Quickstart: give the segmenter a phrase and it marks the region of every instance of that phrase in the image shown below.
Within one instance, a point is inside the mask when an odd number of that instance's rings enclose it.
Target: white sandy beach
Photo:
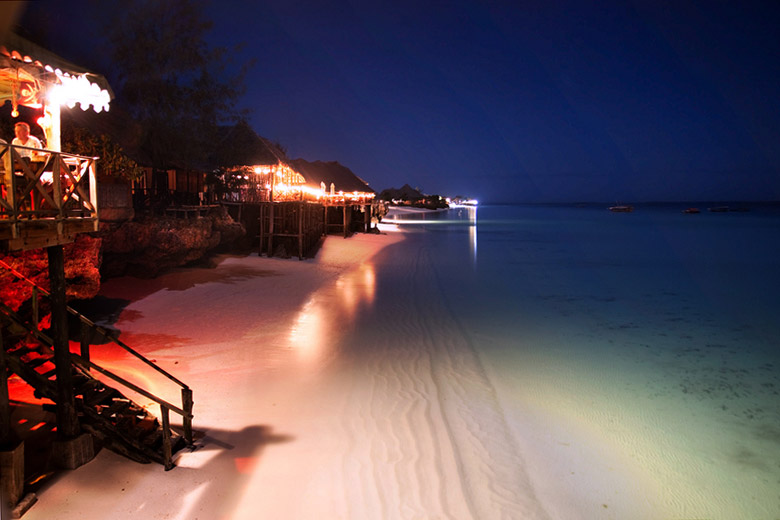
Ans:
[[[216,268],[180,269],[152,280],[124,278],[107,281],[101,292],[104,297],[131,300],[116,322],[123,340],[190,385],[194,390],[197,449],[178,452],[172,472],[155,465],[139,465],[105,449],[88,465],[56,476],[38,493],[38,502],[24,517],[28,519],[142,518],[157,519],[368,519],[495,519],[659,519],[706,513],[707,494],[691,496],[695,477],[662,465],[688,462],[650,458],[641,430],[646,424],[609,424],[637,404],[608,400],[622,409],[610,414],[609,403],[584,410],[574,400],[591,391],[593,402],[604,398],[592,381],[577,381],[576,360],[561,358],[559,364],[503,365],[500,348],[484,360],[473,341],[489,346],[494,337],[465,330],[441,292],[427,251],[391,248],[404,237],[389,226],[385,234],[328,238],[316,259],[305,261],[223,256]],[[94,346],[92,357],[176,403],[178,392],[120,354]],[[534,317],[519,317],[527,322],[527,340],[534,341]],[[384,280],[382,300],[377,299],[378,278]],[[554,343],[538,352],[555,352]]]

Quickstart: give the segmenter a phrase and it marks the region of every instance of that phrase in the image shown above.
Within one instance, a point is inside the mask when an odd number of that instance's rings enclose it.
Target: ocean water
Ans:
[[[780,518],[780,212],[773,206],[756,206],[745,212],[682,214],[683,205],[639,206],[633,213],[612,213],[602,206],[487,206],[455,209],[435,214],[398,216],[408,240],[382,252],[384,266],[376,282],[376,301],[418,301],[417,326],[388,318],[385,332],[421,336],[435,373],[447,362],[450,376],[472,369],[472,376],[449,382],[458,409],[449,413],[443,408],[444,423],[471,413],[479,424],[495,424],[481,438],[487,439],[482,456],[488,465],[515,456],[525,475],[509,475],[511,468],[500,468],[486,478],[496,484],[482,510],[477,496],[470,499],[473,518],[488,510],[511,516],[536,501],[542,518]],[[512,489],[501,490],[502,481],[509,487],[527,486],[528,503],[495,509],[496,497],[512,495]],[[457,338],[457,345],[431,348],[443,338]],[[441,320],[430,314],[433,307],[442,308]]]

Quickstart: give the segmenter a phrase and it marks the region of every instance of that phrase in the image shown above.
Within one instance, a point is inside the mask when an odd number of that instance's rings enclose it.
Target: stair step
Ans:
[[[56,367],[52,369],[40,374],[42,378],[49,379],[55,375],[56,371]]]
[[[156,448],[162,444],[163,433],[161,429],[157,429],[146,436],[142,439],[142,443],[146,446],[152,448]]]
[[[155,421],[149,420],[143,420],[138,422],[134,427],[130,429],[128,433],[132,438],[139,439],[145,438],[159,430],[159,428]]]
[[[137,438],[138,432],[135,431],[137,427],[136,420],[134,416],[119,415],[113,418],[113,427],[124,435],[130,438]]]
[[[115,397],[119,397],[119,393],[115,389],[103,386],[98,390],[88,391],[84,392],[84,404],[87,406],[93,407],[99,404],[110,402],[111,399]]]
[[[36,357],[36,358],[26,361],[24,361],[27,366],[34,369],[50,361],[50,358],[46,357]]]
[[[105,386],[99,380],[87,378],[80,374],[72,376],[72,382],[77,394],[81,394],[90,393],[96,391],[96,390]]]
[[[7,352],[21,357],[30,353],[36,351],[36,347],[29,345],[21,340],[21,338],[13,339],[15,338],[8,338],[4,336],[4,343],[6,346],[6,350]]]
[[[116,414],[119,414],[131,407],[132,403],[129,401],[118,399],[113,401],[113,403],[108,406],[100,411],[100,415],[107,418],[110,418]]]
[[[71,370],[72,376],[72,381],[74,386],[78,386],[95,381],[97,381],[91,377],[86,375],[80,371],[76,370]]]

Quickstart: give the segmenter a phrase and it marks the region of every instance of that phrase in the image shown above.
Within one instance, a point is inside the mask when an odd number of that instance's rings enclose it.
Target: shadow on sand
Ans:
[[[236,431],[212,429],[196,431],[194,446],[180,451],[174,456],[175,468],[167,472],[158,464],[139,464],[116,454],[101,454],[101,462],[92,461],[79,470],[80,478],[66,482],[62,480],[67,471],[48,468],[36,471],[37,482],[27,488],[44,500],[33,508],[37,514],[44,513],[43,508],[57,508],[58,504],[50,503],[44,505],[47,491],[60,485],[77,487],[76,492],[83,496],[113,496],[127,508],[127,498],[144,496],[133,505],[137,513],[151,517],[178,515],[182,518],[228,518],[240,503],[254,470],[260,463],[266,447],[275,444],[295,441],[293,436],[275,433],[269,425],[252,425]],[[46,446],[37,446],[37,464],[47,464]],[[51,441],[52,437],[50,427],[46,436],[37,439]],[[79,509],[86,505],[73,503]]]

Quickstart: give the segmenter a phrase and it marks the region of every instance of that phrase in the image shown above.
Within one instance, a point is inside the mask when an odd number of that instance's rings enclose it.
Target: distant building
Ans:
[[[327,162],[320,161],[310,162],[299,158],[289,162],[290,166],[304,178],[303,199],[316,200],[326,203],[338,204],[349,203],[362,203],[369,202],[375,198],[376,192],[362,179],[355,174],[347,167],[335,161]]]

